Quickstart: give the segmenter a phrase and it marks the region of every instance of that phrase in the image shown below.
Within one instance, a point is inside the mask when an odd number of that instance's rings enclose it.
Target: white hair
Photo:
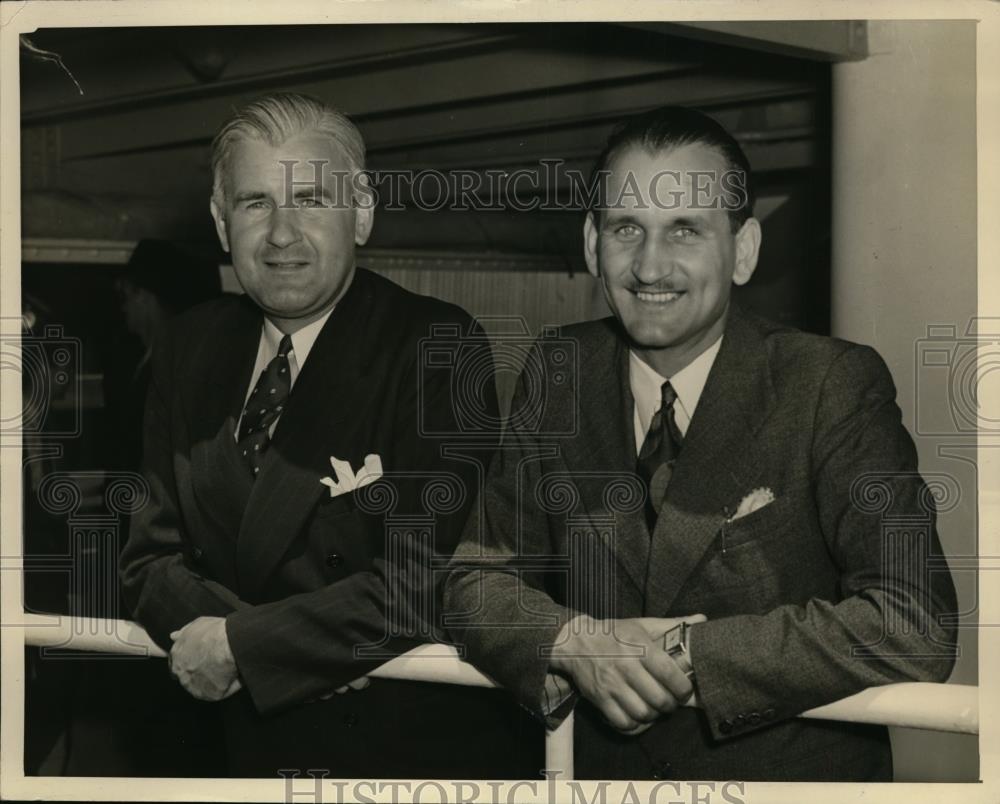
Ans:
[[[353,173],[365,170],[365,145],[359,130],[347,116],[315,98],[297,93],[279,92],[262,97],[240,108],[220,129],[213,140],[211,160],[213,179],[213,197],[222,207],[225,196],[224,175],[236,144],[246,139],[262,141],[275,148],[292,137],[308,131],[314,131],[329,138],[343,155]]]

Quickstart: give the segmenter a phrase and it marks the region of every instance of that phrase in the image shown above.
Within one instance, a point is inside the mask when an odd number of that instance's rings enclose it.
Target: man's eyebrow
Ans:
[[[249,201],[264,199],[268,198],[267,194],[261,191],[253,190],[249,190],[247,191],[242,191],[235,194],[234,201],[238,203]]]
[[[640,225],[636,217],[630,213],[612,209],[604,210],[603,219],[603,226],[629,224]]]
[[[329,199],[329,195],[323,182],[319,182],[315,184],[298,185],[293,194],[293,198],[310,198],[318,196]]]
[[[626,225],[633,225],[644,229],[648,225],[631,213],[618,210],[606,210],[602,217],[601,228],[608,228]],[[695,213],[693,214],[685,214],[671,219],[663,225],[671,229],[684,228],[702,229],[706,224],[706,215]]]
[[[694,215],[692,216],[682,216],[671,221],[671,226],[676,227],[688,227],[695,228],[703,225],[705,221],[704,216],[698,215]]]

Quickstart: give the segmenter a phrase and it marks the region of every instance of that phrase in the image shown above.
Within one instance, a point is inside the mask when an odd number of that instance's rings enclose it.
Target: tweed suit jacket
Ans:
[[[734,307],[730,309],[723,341],[688,430],[652,534],[646,526],[638,477],[626,340],[614,318],[566,327],[560,339],[539,343],[529,368],[551,365],[551,349],[576,350],[574,379],[548,370],[541,395],[539,379],[523,378],[511,410],[534,406],[535,415],[512,420],[485,482],[484,493],[456,554],[445,591],[450,627],[472,662],[508,689],[523,706],[540,715],[548,711],[544,684],[549,664],[547,651],[565,622],[581,611],[598,618],[671,617],[703,613],[709,621],[691,627],[690,642],[699,708],[682,707],[638,736],[626,737],[608,727],[587,700],[576,704],[576,771],[581,778],[833,780],[891,779],[891,754],[885,728],[796,719],[796,714],[872,686],[908,680],[944,681],[954,664],[954,630],[940,619],[957,608],[950,574],[928,571],[928,557],[940,554],[931,500],[918,473],[914,444],[903,426],[892,380],[881,358],[868,347],[780,327]],[[744,517],[732,518],[742,499],[758,488],[769,491],[774,501]],[[910,516],[914,526],[904,537],[884,524],[897,516]]]
[[[462,432],[452,402],[453,368],[426,366],[420,361],[420,342],[439,324],[460,336],[482,333],[465,312],[452,305],[408,292],[373,273],[358,269],[348,290],[320,332],[278,422],[256,481],[239,456],[233,433],[251,378],[263,317],[247,297],[227,297],[202,306],[181,317],[155,353],[146,415],[143,471],[152,491],[148,504],[134,517],[121,563],[125,594],[135,617],[165,650],[171,647],[170,632],[203,615],[222,616],[244,689],[223,702],[232,775],[275,777],[278,768],[326,768],[336,777],[500,775],[512,773],[491,741],[510,742],[517,721],[494,693],[375,679],[366,690],[322,698],[392,657],[440,634],[439,573],[432,564],[452,554],[471,503],[476,472],[471,462],[444,455],[441,447]],[[392,517],[434,517],[430,542],[411,526],[389,545],[386,517],[360,507],[356,493],[333,496],[319,478],[334,476],[330,456],[348,461],[356,472],[368,454],[378,454],[397,495]],[[458,496],[446,516],[427,509],[427,481],[440,476]],[[495,412],[496,398],[486,393],[482,404]],[[472,351],[490,348],[473,338]]]

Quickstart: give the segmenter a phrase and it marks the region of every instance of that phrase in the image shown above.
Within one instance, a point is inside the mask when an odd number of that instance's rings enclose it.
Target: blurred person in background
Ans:
[[[217,776],[226,774],[221,747],[221,726],[215,709],[180,692],[159,660],[142,660],[119,657],[104,657],[74,664],[68,683],[73,691],[68,712],[64,762],[61,772],[69,775],[184,776]],[[111,342],[105,354],[104,389],[105,431],[102,468],[113,472],[138,472],[141,455],[144,407],[150,378],[149,363],[152,347],[175,315],[221,294],[218,262],[191,254],[168,240],[145,239],[138,242],[123,272],[115,279],[114,288],[127,331]],[[130,611],[95,610],[89,596],[72,604],[73,613],[97,617],[130,617]],[[127,533],[128,515],[118,514],[119,534]],[[105,560],[97,554],[80,560]]]
[[[138,470],[141,456],[143,411],[150,374],[149,363],[154,342],[175,315],[221,294],[219,267],[216,261],[188,253],[167,240],[145,239],[138,242],[123,272],[115,281],[115,290],[126,328],[132,338],[121,341],[110,358],[105,377],[105,403],[110,433],[107,468]]]

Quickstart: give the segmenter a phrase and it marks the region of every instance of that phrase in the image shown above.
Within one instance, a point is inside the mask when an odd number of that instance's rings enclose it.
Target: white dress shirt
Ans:
[[[677,426],[682,436],[686,433],[721,345],[721,337],[707,349],[669,379],[677,397],[674,406],[674,414]],[[668,378],[663,377],[640,358],[635,352],[630,350],[629,359],[630,386],[635,403],[634,412],[634,428],[637,454],[640,451],[653,417],[662,405],[661,387]]]
[[[300,329],[291,335],[292,349],[288,356],[289,363],[290,387],[293,387],[319,334],[334,308],[320,318]],[[284,335],[270,320],[265,317],[260,336],[257,354],[249,386],[245,394],[244,409],[253,390],[270,361],[277,355],[279,345]],[[242,418],[242,411],[235,427],[235,438],[238,442],[239,429]],[[269,434],[273,435],[278,418],[269,427]]]
[[[653,417],[662,405],[662,385],[667,380],[638,357],[636,353],[630,350],[629,359],[630,386],[635,403],[634,412],[634,431],[637,455],[640,451]],[[675,419],[681,435],[685,435],[721,345],[721,337],[689,364],[669,378],[677,397],[674,406]],[[558,674],[549,672],[543,687],[545,701],[542,706],[544,714],[549,715],[569,699],[572,693],[572,687],[569,680]]]

